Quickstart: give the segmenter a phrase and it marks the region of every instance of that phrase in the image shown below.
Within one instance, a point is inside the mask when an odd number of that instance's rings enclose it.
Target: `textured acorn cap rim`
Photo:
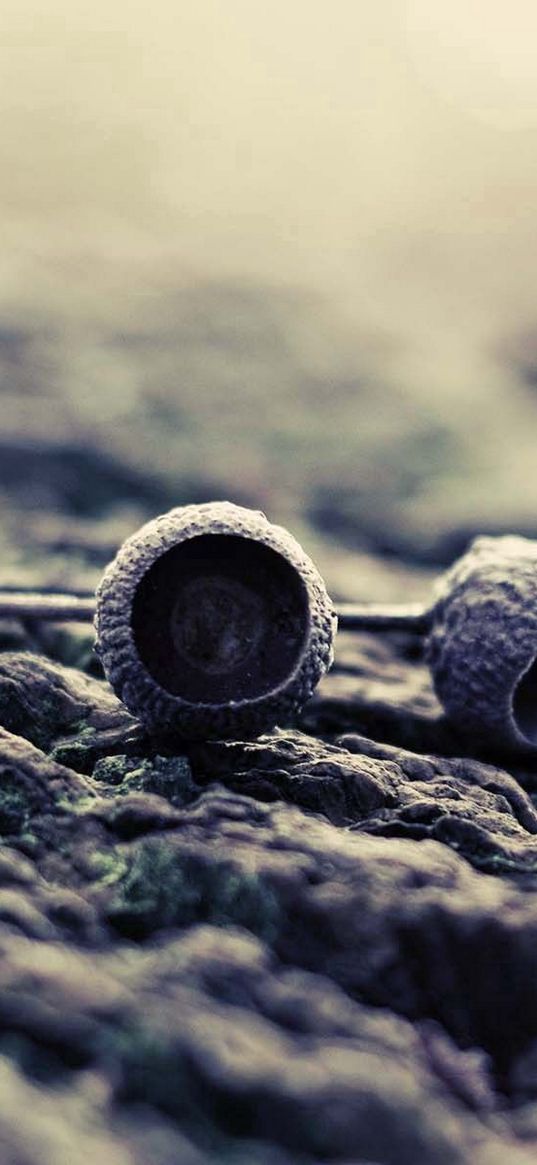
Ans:
[[[97,591],[97,608],[95,622],[101,656],[112,686],[128,693],[121,697],[129,707],[128,687],[134,683],[150,709],[150,704],[166,705],[171,715],[182,708],[200,713],[230,709],[255,711],[256,705],[268,710],[272,701],[275,706],[291,690],[307,678],[307,664],[317,650],[319,657],[319,679],[330,662],[332,642],[337,628],[337,618],[319,571],[294,537],[284,528],[269,522],[265,515],[227,502],[214,502],[201,505],[178,507],[149,521],[123,544],[112,563],[107,567]],[[205,534],[236,536],[265,545],[283,557],[299,574],[307,600],[307,624],[303,644],[295,666],[279,684],[263,694],[240,700],[228,700],[223,703],[191,701],[182,696],[168,692],[153,679],[138,652],[131,621],[131,605],[140,582],[155,561],[175,546]],[[313,620],[311,611],[316,608],[322,617],[319,622]],[[206,529],[199,529],[202,518],[209,520]],[[108,594],[112,587],[121,594]],[[327,634],[329,625],[331,630],[330,643]]]
[[[509,700],[508,715],[514,736],[521,746],[527,750],[530,749],[537,751],[537,700],[536,703],[535,726],[535,736],[533,739],[525,734],[520,725],[520,716],[517,716],[515,710],[515,702],[520,689],[528,675],[537,664],[537,646],[533,658],[519,675],[509,694]]]

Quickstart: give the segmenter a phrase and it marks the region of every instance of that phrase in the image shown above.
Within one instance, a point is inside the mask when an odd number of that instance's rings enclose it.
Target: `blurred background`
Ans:
[[[460,551],[474,531],[516,529],[537,537],[537,6],[530,0],[230,0],[87,0],[2,0],[1,28],[0,211],[2,226],[0,277],[0,519],[21,544],[28,537],[82,553],[98,524],[106,555],[120,533],[171,504],[223,496],[258,507],[314,541],[436,567]]]

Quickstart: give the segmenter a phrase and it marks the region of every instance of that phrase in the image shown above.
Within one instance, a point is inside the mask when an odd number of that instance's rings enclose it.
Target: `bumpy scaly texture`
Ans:
[[[537,815],[529,794],[506,772],[472,759],[437,756],[446,741],[421,665],[402,654],[403,644],[341,637],[336,662],[308,709],[311,733],[277,730],[255,741],[214,741],[169,748],[149,738],[102,682],[28,651],[0,653],[0,1159],[3,1165],[149,1165],[351,1165],[534,1165],[536,1157],[537,1035]],[[330,744],[318,734],[328,714],[359,724],[373,701],[396,712],[390,734],[426,732],[434,755],[423,755],[352,733]],[[535,772],[518,769],[518,776],[535,788]]]
[[[225,501],[177,508],[151,521],[124,543],[115,559],[107,569],[97,592],[96,626],[102,663],[111,685],[127,707],[150,728],[175,732],[186,738],[228,737],[235,735],[256,735],[276,724],[287,724],[309,697],[332,661],[332,646],[337,624],[333,608],[319,573],[293,537],[283,528],[270,524],[263,514]],[[266,695],[233,703],[192,703],[163,689],[149,673],[139,656],[131,623],[132,605],[140,582],[153,563],[176,545],[194,537],[207,534],[236,536],[254,540],[278,553],[299,573],[306,591],[309,613],[309,626],[298,666],[288,679]]]
[[[339,635],[335,663],[302,713],[302,730],[276,730],[256,740],[187,742],[151,737],[99,677],[86,649],[92,634],[74,625],[21,627],[0,622],[0,1165],[220,1165],[520,1165],[535,1165],[537,1150],[537,765],[520,760],[508,772],[470,756],[476,746],[443,717],[413,636]],[[348,594],[365,574],[363,557],[348,563]],[[378,562],[398,592],[397,565]],[[35,572],[50,569],[36,553]],[[363,589],[374,598],[376,581]]]
[[[474,740],[537,751],[537,733],[535,740],[528,737],[513,705],[518,685],[537,658],[537,543],[521,537],[509,536],[500,538],[482,537],[476,539],[468,553],[440,580],[433,616],[434,622],[426,653],[437,693],[449,715],[461,729],[472,734]]]

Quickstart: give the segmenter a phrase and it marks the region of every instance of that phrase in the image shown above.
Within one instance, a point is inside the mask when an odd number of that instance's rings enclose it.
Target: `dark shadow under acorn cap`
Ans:
[[[286,529],[270,524],[263,514],[225,501],[177,508],[153,520],[125,542],[104,575],[97,592],[96,624],[98,648],[107,677],[123,703],[151,729],[171,732],[190,739],[257,735],[275,725],[288,723],[312,693],[333,658],[332,646],[337,624],[334,609],[316,567]]]
[[[437,598],[432,612],[433,624],[426,648],[426,654],[438,696],[452,720],[477,742],[532,752],[537,751],[537,542],[518,536],[482,537],[475,540],[470,549],[437,584]]]

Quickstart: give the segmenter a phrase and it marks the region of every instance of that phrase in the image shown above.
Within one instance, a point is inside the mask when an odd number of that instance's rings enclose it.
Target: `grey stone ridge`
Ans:
[[[445,721],[411,641],[341,636],[334,667],[302,715],[302,729],[276,730],[257,739],[190,743],[150,735],[101,680],[87,674],[88,656],[74,629],[26,628],[14,652],[7,625],[0,670],[0,1156],[3,1165],[85,1165],[98,1159],[118,1165],[327,1165],[531,1165],[537,1153],[537,814],[534,807],[535,773],[531,765],[471,757]]]

